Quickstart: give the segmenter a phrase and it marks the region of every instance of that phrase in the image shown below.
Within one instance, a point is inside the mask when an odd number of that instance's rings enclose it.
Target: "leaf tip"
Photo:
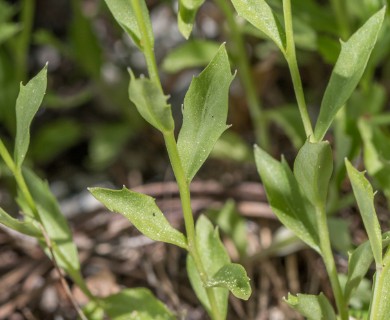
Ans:
[[[128,66],[127,70],[130,76],[132,82],[135,78],[135,76],[131,68],[129,67]]]

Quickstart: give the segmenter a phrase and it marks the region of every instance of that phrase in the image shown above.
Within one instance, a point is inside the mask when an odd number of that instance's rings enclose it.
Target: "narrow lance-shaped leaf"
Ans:
[[[134,1],[137,1],[141,7],[143,20],[145,24],[150,44],[153,46],[154,42],[154,38],[151,24],[148,11],[145,0],[104,0],[109,8],[115,19],[129,36],[131,37],[140,50],[142,50],[142,39],[140,30],[137,22],[136,15],[133,8],[134,4]]]
[[[287,106],[282,106],[275,109],[267,109],[265,113],[267,118],[278,125],[284,132],[296,149],[299,149],[304,143],[306,139],[306,136],[304,128],[301,123],[301,118],[298,107],[297,105],[285,105]]]
[[[20,232],[20,233],[34,237],[42,237],[42,232],[31,222],[24,221],[20,221],[7,214],[1,207],[0,209],[0,224],[1,224],[13,230]]]
[[[309,201],[315,206],[319,205],[324,206],[326,200],[329,182],[332,174],[333,166],[333,161],[331,148],[328,142],[311,143],[310,141],[307,141],[299,151],[294,163],[294,174],[299,184]]]
[[[206,212],[208,216],[214,224],[218,225],[219,228],[232,239],[241,257],[245,257],[248,246],[247,232],[247,228],[246,221],[241,214],[238,213],[234,200],[229,199],[225,204],[220,210],[215,210],[211,209]]]
[[[19,24],[13,23],[3,23],[1,20],[0,22],[0,45],[2,44],[9,39],[13,37],[16,33],[20,31],[21,27]]]
[[[346,255],[353,248],[352,243],[350,232],[350,225],[349,221],[344,218],[341,218],[329,216],[327,218],[329,234],[331,245],[331,247],[341,254]]]
[[[358,84],[365,69],[369,58],[376,41],[383,22],[386,10],[385,7],[370,18],[360,29],[353,34],[347,42],[342,42],[341,51],[333,71],[329,82],[323,97],[321,105],[320,112],[314,132],[315,141],[321,141],[332,122],[338,111],[347,101]]]
[[[248,300],[251,294],[251,288],[249,283],[249,279],[245,270],[243,266],[239,264],[230,263],[225,265],[218,270],[206,284],[206,287],[223,287],[229,289],[233,295],[240,299]]]
[[[370,176],[374,178],[380,189],[383,191],[387,198],[390,198],[390,142],[389,137],[385,129],[369,121],[369,119],[360,118],[358,121],[358,126],[361,138],[362,138],[364,147],[364,164]],[[384,113],[378,116],[383,118]]]
[[[174,73],[182,70],[187,68],[202,67],[206,66],[212,59],[214,57],[220,46],[217,42],[205,40],[195,39],[194,40],[190,40],[179,46],[170,51],[164,59],[162,63],[162,69],[167,72]]]
[[[374,257],[371,248],[370,242],[366,241],[360,245],[349,255],[348,268],[348,274],[347,281],[344,290],[345,300],[348,301],[352,294],[354,289],[358,287],[361,281],[367,273],[371,264],[372,264]],[[390,232],[382,234],[382,244],[383,248],[387,247],[390,243]]]
[[[353,190],[363,221],[367,233],[369,238],[375,261],[378,266],[382,266],[382,242],[381,231],[374,205],[374,195],[372,187],[368,180],[364,176],[364,172],[360,172],[353,167],[349,161],[345,159],[346,166],[348,175],[352,185]]]
[[[269,37],[280,49],[284,54],[286,45],[286,39],[285,32],[283,28],[278,20],[274,14],[271,8],[266,1],[262,0],[231,0],[238,14],[248,21],[258,29]]]
[[[380,132],[377,126],[371,124],[370,122],[363,118],[359,118],[358,123],[357,122],[360,135],[363,143],[364,151],[364,161],[365,167],[370,176],[375,176],[379,174],[383,174],[386,169],[386,162],[383,156],[383,145],[379,145],[375,143],[377,139],[374,139],[379,135],[374,133]],[[382,139],[388,143],[387,135]]]
[[[312,216],[314,209],[307,201],[300,192],[297,181],[287,164],[278,161],[274,159],[263,150],[256,146],[255,149],[255,159],[258,171],[264,185],[269,203],[277,217],[286,227],[290,229],[302,240],[318,252],[320,252],[318,234],[315,223]]]
[[[199,254],[208,277],[211,278],[221,268],[225,265],[230,263],[230,259],[220,239],[218,229],[213,227],[212,223],[203,215],[198,218],[196,225],[196,244]],[[192,257],[188,254],[187,259],[187,272],[192,286],[199,300],[210,315],[212,314],[210,304],[206,290],[205,285],[199,275]],[[228,289],[219,287],[211,289],[214,291],[216,298],[217,306],[222,319],[226,318],[228,298]]]
[[[167,98],[160,89],[155,82],[147,78],[142,78],[136,79],[131,71],[130,72],[129,97],[130,99],[135,105],[138,111],[144,119],[157,129],[163,133],[171,131],[174,129],[174,123],[171,110],[171,106],[167,103]]]
[[[111,211],[119,213],[123,215],[142,233],[153,240],[160,241],[173,244],[186,249],[187,247],[186,237],[180,232],[171,226],[170,224],[156,204],[154,199],[151,197],[140,193],[134,192],[123,187],[122,190],[114,190],[102,188],[89,188],[89,190],[95,198],[101,202]]]
[[[175,318],[171,311],[159,300],[153,295],[151,291],[145,288],[135,288],[131,289],[125,289],[115,294],[109,296],[102,299],[102,306],[109,317],[113,320],[135,320],[139,319],[146,320],[174,320]]]
[[[337,319],[333,308],[326,297],[321,292],[319,295],[297,294],[296,296],[289,294],[287,299],[284,300],[294,309],[301,313],[305,317],[309,320],[319,320],[317,319],[335,320]]]
[[[47,64],[39,73],[24,86],[22,83],[20,86],[20,91],[16,103],[16,122],[17,128],[15,141],[14,160],[18,168],[20,168],[25,158],[29,146],[30,138],[30,126],[33,119],[41,104],[46,91],[47,81]]]
[[[197,12],[199,8],[204,2],[204,0],[180,0],[179,2],[178,25],[180,31],[185,38],[188,39],[191,33]]]
[[[229,61],[224,44],[222,45],[213,59],[203,72],[197,77],[193,79],[184,100],[183,119],[183,124],[178,137],[178,149],[188,182],[191,181],[196,173],[208,157],[220,135],[229,127],[226,124],[228,109],[228,94],[230,84],[234,77],[231,73]]]
[[[86,16],[83,12],[83,7],[84,3],[80,1],[70,1],[72,6],[72,21],[69,27],[68,31],[72,48],[72,53],[75,59],[77,59],[78,65],[91,77],[95,79],[100,79],[100,75],[103,61],[102,56],[102,50],[99,43],[98,34],[93,27],[94,20]]]
[[[358,287],[361,281],[369,270],[369,268],[373,261],[373,256],[371,248],[369,241],[362,244],[358,247],[350,254],[348,264],[348,275],[344,290],[345,299],[348,301],[352,295],[353,291]]]
[[[83,282],[80,273],[80,267],[77,249],[73,241],[71,232],[66,219],[61,212],[57,202],[51,192],[47,182],[43,181],[30,170],[24,168],[23,173],[27,185],[35,202],[39,216],[39,220],[48,236],[49,236],[56,260],[59,266],[65,270],[84,291]],[[22,194],[19,194],[19,203],[24,210],[28,210],[24,200]],[[41,245],[46,248],[46,252],[50,257],[51,253],[47,247],[47,245],[42,239]]]
[[[48,183],[42,180],[32,171],[24,167],[23,174],[27,185],[36,204],[41,222],[50,239],[55,243],[57,247],[68,260],[67,262],[58,261],[60,265],[66,269],[68,265],[75,269],[79,269],[79,264],[77,250],[72,238],[72,234],[67,223],[66,219],[61,212],[57,202],[50,190]]]

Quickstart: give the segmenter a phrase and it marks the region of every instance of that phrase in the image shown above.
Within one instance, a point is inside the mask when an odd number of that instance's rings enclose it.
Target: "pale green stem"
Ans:
[[[346,9],[346,1],[344,0],[331,0],[331,2],[332,8],[335,14],[340,33],[342,40],[346,41],[350,34],[348,19],[348,12]]]
[[[369,313],[369,320],[374,320],[379,318],[378,312],[380,307],[381,299],[383,299],[383,293],[386,289],[384,287],[384,282],[386,277],[384,276],[390,272],[390,250],[388,249],[383,260],[383,265],[376,265],[376,269],[375,280],[373,287],[373,293],[372,300],[370,304]]]
[[[291,0],[283,0],[283,7],[285,27],[286,37],[286,49],[284,53],[286,59],[289,67],[292,79],[294,89],[302,121],[304,126],[305,132],[307,137],[313,136],[313,131],[304,96],[302,83],[298,67],[296,56],[292,22],[291,4]]]
[[[376,115],[372,116],[366,120],[372,124],[379,125],[389,125],[390,123],[390,113],[383,113],[379,115]]]
[[[16,40],[16,47],[15,52],[17,71],[17,79],[20,81],[25,81],[27,77],[27,64],[28,52],[32,30],[34,16],[35,10],[35,0],[24,0],[23,2],[21,14],[22,28],[23,28],[19,36]]]
[[[231,36],[233,45],[231,46],[231,50],[234,51],[234,59],[236,60],[238,68],[238,74],[246,94],[250,114],[255,132],[256,141],[263,149],[268,150],[269,148],[269,138],[267,132],[267,120],[263,113],[263,111],[261,103],[256,92],[249,64],[242,34],[236,23],[233,10],[229,1],[223,0],[215,0],[215,1],[225,15]]]
[[[142,6],[140,1],[145,1],[143,0],[131,0],[132,2],[138,25],[141,35],[141,44],[145,58],[147,66],[150,79],[155,82],[158,87],[162,90],[161,82],[159,77],[157,65],[155,58],[154,51],[154,43],[151,43],[149,37],[145,21],[142,12]]]
[[[185,226],[188,244],[188,251],[194,261],[196,268],[203,283],[207,283],[208,279],[206,271],[196,245],[195,238],[195,228],[191,204],[189,182],[188,182],[182,165],[173,131],[163,132],[165,142],[168,154],[179,190]],[[141,35],[143,51],[146,61],[150,79],[155,82],[162,91],[162,87],[158,72],[157,66],[154,54],[153,45],[149,40],[147,32],[146,23],[143,17],[141,7],[141,0],[132,0],[133,8],[136,15],[137,22]],[[223,320],[222,316],[219,313],[216,297],[213,288],[206,288],[207,294],[210,304],[213,320]]]
[[[316,206],[316,215],[318,230],[318,234],[320,242],[320,248],[322,257],[324,261],[334,295],[339,314],[342,320],[348,320],[348,310],[345,301],[344,297],[339,280],[335,262],[331,247],[328,228],[326,212],[324,206]]]
[[[13,174],[19,188],[26,200],[28,205],[32,211],[36,219],[41,222],[35,203],[28,188],[26,184],[20,168],[16,165],[4,144],[0,138],[0,154],[3,159],[5,163],[12,173]]]
[[[189,252],[195,246],[194,242],[195,236],[194,222],[192,210],[191,205],[191,201],[189,187],[182,165],[178,151],[176,141],[173,132],[169,132],[164,134],[164,138],[166,147],[172,167],[178,186],[180,194],[182,206],[185,225],[188,240]]]
[[[0,155],[3,159],[5,163],[12,173],[15,171],[15,165],[13,160],[6,147],[1,139],[0,140]]]
[[[180,196],[184,219],[188,243],[188,250],[192,257],[203,283],[207,283],[208,279],[207,274],[202,261],[199,255],[195,240],[195,232],[193,214],[191,206],[191,202],[189,186],[179,155],[173,131],[164,134],[165,142],[172,167],[179,189]],[[219,313],[214,292],[212,288],[206,288],[207,293],[213,315],[213,319],[217,320],[222,319]]]

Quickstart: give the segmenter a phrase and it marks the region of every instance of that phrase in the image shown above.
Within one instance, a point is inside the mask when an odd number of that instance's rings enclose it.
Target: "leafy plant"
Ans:
[[[31,171],[23,166],[30,142],[30,126],[34,116],[41,104],[46,90],[46,82],[47,66],[40,73],[24,86],[21,85],[16,105],[17,132],[15,138],[14,157],[10,155],[2,140],[0,138],[0,155],[15,179],[18,187],[18,194],[17,201],[23,213],[25,221],[16,220],[1,208],[0,222],[5,225],[20,232],[37,238],[49,257],[54,261],[55,265],[67,272],[88,297],[93,298],[84,282],[80,272],[80,266],[75,245],[72,240],[71,232],[64,217],[60,212],[58,204],[49,189],[47,183],[43,181]],[[76,306],[77,310],[83,315],[80,309]]]
[[[17,183],[17,196],[16,200],[22,212],[23,220],[18,220],[0,208],[0,224],[19,232],[36,238],[60,273],[61,282],[70,300],[73,304],[81,319],[101,319],[106,312],[112,319],[135,319],[139,317],[143,319],[174,319],[173,314],[160,302],[154,296],[149,290],[142,288],[125,289],[113,295],[102,298],[94,296],[90,291],[82,276],[76,245],[73,241],[71,231],[64,216],[60,211],[58,203],[52,194],[46,181],[39,178],[34,172],[23,165],[28,149],[30,141],[30,126],[34,116],[41,104],[46,90],[47,80],[47,66],[25,85],[21,85],[16,105],[17,132],[15,138],[14,157],[9,153],[2,139],[0,139],[0,155],[6,165],[11,172]],[[74,282],[90,300],[84,312],[74,299],[62,274],[62,270],[71,277]],[[183,235],[174,229],[168,230],[166,234],[172,242],[184,247],[187,245]],[[160,212],[159,216],[156,208],[153,218],[160,219],[159,223],[168,223]],[[124,302],[130,299],[131,305],[125,304],[127,308],[123,308]],[[148,201],[155,202],[151,198],[143,195]],[[122,197],[123,201],[127,197]],[[139,203],[143,203],[142,199]]]
[[[231,237],[241,258],[248,258],[245,222],[236,214],[234,201],[228,201],[221,211],[202,215],[195,222],[191,204],[190,185],[222,135],[226,144],[241,147],[232,151],[225,147],[214,150],[232,158],[248,161],[254,160],[237,136],[227,134],[228,97],[230,86],[235,77],[231,70],[231,62],[238,68],[237,73],[244,89],[257,143],[254,150],[255,162],[266,191],[269,203],[280,222],[294,233],[289,238],[296,242],[298,238],[321,256],[328,274],[336,305],[322,293],[317,295],[289,293],[284,301],[308,319],[345,319],[360,313],[371,319],[388,319],[390,299],[387,289],[390,284],[390,234],[382,231],[375,209],[373,189],[370,181],[350,163],[363,151],[365,165],[374,182],[390,200],[389,159],[389,134],[385,127],[390,118],[384,110],[385,89],[375,81],[375,67],[385,60],[390,48],[389,30],[383,1],[365,1],[361,10],[356,10],[355,6],[336,0],[321,5],[313,0],[280,1],[248,0],[214,0],[226,19],[228,43],[224,44],[192,38],[166,56],[161,66],[166,72],[175,72],[188,67],[206,67],[192,81],[185,96],[182,109],[183,121],[178,131],[168,96],[164,91],[154,53],[155,39],[146,0],[105,0],[108,9],[145,58],[148,76],[138,76],[136,70],[130,69],[129,99],[144,120],[161,133],[179,190],[184,222],[185,232],[174,228],[151,196],[127,189],[89,188],[90,193],[111,211],[122,214],[142,233],[151,239],[177,246],[186,252],[186,268],[190,282],[198,299],[212,319],[221,320],[227,317],[229,292],[239,299],[247,300],[251,294],[250,281],[243,266],[232,262],[220,238],[220,230]],[[0,99],[7,107],[1,109],[0,116],[10,133],[16,116],[14,151],[12,156],[5,140],[0,139],[0,155],[17,184],[17,201],[22,213],[22,221],[0,209],[0,223],[14,230],[36,238],[61,275],[62,283],[80,318],[99,319],[108,316],[113,319],[174,319],[175,315],[146,288],[129,288],[103,298],[93,296],[83,279],[77,251],[71,232],[47,183],[24,164],[30,145],[35,159],[48,159],[81,138],[81,129],[76,122],[54,122],[39,131],[37,142],[30,143],[30,127],[46,93],[47,66],[25,85],[21,85],[15,111],[8,107],[16,96],[16,90],[6,87]],[[289,70],[297,103],[274,109],[264,109],[255,88],[244,37],[248,34],[262,39],[261,45],[272,43],[272,50],[279,50]],[[33,35],[36,41],[54,46],[77,62],[83,73],[92,79],[93,87],[66,102],[59,103],[74,106],[90,98],[97,88],[107,90],[101,81],[102,55],[90,21],[83,14],[80,1],[73,0],[71,4],[74,15],[70,30],[70,46],[63,46],[52,34],[41,31]],[[11,21],[15,11],[0,0],[0,44],[11,43],[7,49],[0,48],[0,84],[27,79],[27,53],[32,31],[33,6],[30,0],[22,11],[24,29]],[[313,123],[309,112],[299,70],[297,49],[317,53],[334,66],[321,101],[317,119]],[[355,196],[368,239],[349,254],[347,275],[338,274],[332,248],[346,252],[350,246],[337,243],[340,235],[348,238],[347,223],[329,215],[352,203]],[[99,161],[102,166],[116,156],[130,134],[126,122],[121,122],[119,126],[107,124],[97,128],[99,132],[91,143],[91,152],[97,156],[102,145],[109,149]],[[270,120],[281,126],[298,151],[292,169],[284,157],[279,162],[270,155],[270,138],[268,132]],[[186,40],[190,38],[197,14],[205,0],[179,0],[178,5],[178,28]],[[374,261],[375,271],[369,306],[356,308],[352,300],[365,284],[363,280]],[[63,270],[91,301],[83,309],[72,298],[62,274]],[[14,74],[7,68],[8,50],[15,50],[18,67]],[[352,193],[340,196],[340,190],[346,176],[351,181]],[[48,98],[49,103],[58,103],[59,97],[52,93]],[[57,137],[58,133],[71,129],[73,135]],[[333,11],[337,24],[328,24]],[[277,250],[284,245],[282,241],[269,251]],[[236,13],[249,23],[240,24]],[[42,145],[51,147],[47,153],[41,151]],[[342,38],[341,46],[334,40],[336,36]],[[363,25],[351,35],[357,24]],[[332,143],[327,140],[333,130]]]
[[[249,1],[232,0],[237,12],[272,40],[282,52],[289,66],[301,116],[307,138],[306,142],[299,151],[294,163],[293,172],[284,160],[280,162],[275,160],[259,147],[255,147],[256,164],[266,190],[269,202],[280,221],[322,256],[328,273],[335,298],[338,312],[341,319],[348,319],[348,300],[351,295],[345,293],[339,281],[336,267],[331,249],[326,212],[327,192],[333,169],[333,158],[330,144],[323,140],[336,115],[351,95],[362,76],[376,41],[384,19],[386,9],[383,8],[376,13],[342,45],[341,50],[322,100],[320,111],[314,130],[309,119],[297,63],[292,23],[291,4],[289,0],[283,0],[283,9],[284,27],[269,5],[265,1],[257,0]],[[381,233],[373,205],[373,195],[368,183],[355,170],[347,161],[347,169],[369,238],[376,262],[377,270],[370,309],[370,319],[383,319],[385,306],[389,297],[385,294],[378,296],[386,277],[382,275],[382,268],[386,266],[382,260],[382,244]],[[325,296],[298,295],[288,297],[286,301],[291,306],[310,319],[335,319],[336,316]],[[348,292],[352,291],[351,283],[347,281]],[[359,281],[354,282],[355,289]],[[385,259],[389,256],[385,254]]]
[[[179,189],[186,231],[186,236],[170,225],[151,197],[124,189],[120,191],[98,188],[90,188],[91,193],[111,210],[123,214],[145,235],[155,240],[171,243],[188,251],[187,268],[191,283],[199,299],[213,319],[226,319],[227,303],[229,289],[237,298],[248,299],[251,291],[249,280],[243,267],[236,264],[232,264],[219,238],[218,229],[214,229],[210,221],[205,217],[200,217],[195,227],[189,190],[190,183],[209,155],[214,145],[222,133],[228,128],[226,124],[229,86],[234,77],[231,73],[228,57],[224,45],[220,47],[212,60],[200,75],[193,79],[184,100],[183,113],[183,123],[176,142],[174,134],[174,123],[170,106],[163,91],[158,72],[154,55],[154,38],[146,4],[140,0],[122,2],[107,0],[107,4],[115,18],[144,54],[150,78],[138,78],[130,71],[129,97],[143,118],[151,125],[162,133],[168,154]],[[185,36],[190,32],[194,14],[201,2],[180,2],[179,25]]]

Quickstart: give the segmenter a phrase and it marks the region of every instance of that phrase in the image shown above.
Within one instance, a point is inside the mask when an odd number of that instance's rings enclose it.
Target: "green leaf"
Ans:
[[[123,119],[123,122],[106,123],[98,124],[92,128],[93,135],[91,138],[89,145],[89,163],[91,168],[99,170],[102,170],[107,168],[115,162],[123,152],[130,137],[134,136],[134,130],[129,130],[129,123]]]
[[[183,44],[169,52],[169,53],[164,59],[162,63],[162,67],[165,72],[175,73],[184,69],[205,66],[209,63],[215,55],[221,45],[213,41],[202,40],[196,39],[187,41]]]
[[[18,32],[22,29],[21,28],[18,24],[12,23],[0,23],[0,45],[4,42],[11,38]]]
[[[277,217],[285,226],[291,230],[306,243],[318,252],[320,252],[318,234],[315,222],[312,215],[314,211],[314,207],[309,207],[309,204],[301,193],[296,180],[288,165],[284,162],[277,161],[260,148],[255,145],[255,159],[258,171],[264,185],[269,203]]]
[[[367,169],[370,175],[375,176],[379,176],[384,174],[388,172],[389,168],[390,161],[389,138],[379,127],[371,123],[363,118],[358,120],[358,127],[361,137],[363,141],[364,149],[364,162]],[[380,183],[382,187],[385,187],[390,180],[385,179],[389,177],[382,177],[384,178],[379,180],[386,183]],[[379,117],[384,116],[383,112]]]
[[[228,94],[230,84],[234,77],[231,73],[229,61],[224,44],[222,45],[213,59],[210,63],[199,76],[193,79],[184,100],[183,120],[183,124],[178,137],[178,149],[188,182],[191,181],[196,173],[208,157],[220,135],[229,127],[226,124],[228,109]]]
[[[381,231],[374,205],[374,195],[372,187],[368,180],[364,176],[364,172],[360,172],[353,167],[349,161],[345,158],[345,162],[349,178],[351,182],[353,190],[363,221],[372,249],[375,261],[378,266],[382,265],[382,244]]]
[[[334,68],[329,82],[323,97],[321,105],[320,112],[314,132],[315,141],[321,141],[332,122],[337,112],[346,102],[356,87],[362,76],[373,48],[376,42],[378,34],[381,28],[385,13],[385,7],[374,15],[357,31],[352,35],[348,41],[342,44],[341,52]]]
[[[348,301],[352,295],[353,291],[357,288],[364,277],[367,273],[371,264],[372,264],[374,258],[370,243],[371,242],[367,241],[358,246],[349,256],[348,267],[348,275],[347,280],[344,291],[345,300]],[[390,245],[390,232],[387,232],[382,235],[382,245],[384,248]]]
[[[17,12],[18,8],[18,6],[13,5],[3,0],[1,1],[0,2],[0,23],[2,23],[12,19],[12,16]]]
[[[304,143],[306,139],[306,135],[303,127],[301,123],[301,117],[297,105],[288,105],[275,109],[265,110],[265,116],[269,119],[276,123],[285,133],[292,143],[296,149],[299,149]]]
[[[178,25],[180,31],[185,38],[188,39],[192,31],[193,25],[195,20],[196,14],[199,8],[204,2],[204,0],[180,0],[179,2]]]
[[[328,220],[328,226],[330,239],[332,247],[337,251],[341,253],[346,255],[351,248],[352,250],[352,242],[349,230],[350,225],[350,221],[346,220],[344,218],[328,217],[327,222]]]
[[[5,226],[11,229],[19,232],[23,234],[38,238],[42,237],[42,233],[32,222],[22,221],[19,220],[12,217],[8,214],[1,208],[0,209],[0,223]]]
[[[198,219],[196,225],[196,246],[209,280],[221,268],[225,265],[230,263],[230,259],[219,237],[219,233],[217,228],[214,228],[210,221],[202,214]],[[210,315],[212,314],[207,294],[203,283],[195,266],[193,258],[189,255],[187,257],[187,271],[192,286],[199,300]],[[227,313],[228,289],[219,287],[211,289],[214,291],[216,297],[218,309],[222,319],[225,319]]]
[[[231,0],[238,14],[252,24],[258,29],[265,34],[279,47],[282,52],[285,52],[286,43],[286,39],[285,32],[279,21],[273,13],[271,8],[266,1],[262,0]]]
[[[140,50],[142,50],[142,41],[141,34],[133,7],[133,1],[125,0],[105,0],[108,7],[116,20],[124,30],[133,40]],[[154,44],[154,38],[151,24],[148,11],[146,4],[144,0],[137,0],[141,5],[143,20],[145,23],[150,44]]]
[[[248,300],[251,294],[251,288],[249,282],[250,281],[244,268],[241,264],[230,263],[225,265],[214,274],[210,280],[206,283],[206,287],[223,287],[229,289],[233,295],[240,299]]]
[[[101,202],[111,211],[119,213],[123,215],[142,233],[148,237],[156,241],[160,241],[173,244],[186,249],[187,247],[187,242],[185,236],[180,232],[171,226],[170,224],[156,204],[154,199],[151,197],[140,193],[134,192],[123,187],[122,190],[115,190],[100,188],[89,188],[89,190],[94,197]]]
[[[149,289],[143,288],[134,288],[132,289],[125,289],[115,294],[109,296],[101,300],[104,309],[110,319],[115,320],[172,320],[176,319],[170,310],[159,300],[155,297]]]
[[[47,163],[54,160],[65,151],[73,146],[80,141],[83,135],[85,127],[83,127],[80,123],[70,119],[61,118],[57,120],[53,119],[48,123],[38,129],[32,138],[29,153],[30,151],[31,157],[35,163]]]
[[[247,142],[241,135],[230,130],[223,133],[214,146],[210,156],[215,158],[222,159],[229,159],[235,162],[253,162],[253,153],[252,149]]]
[[[17,167],[20,168],[25,158],[29,146],[30,138],[30,132],[29,132],[31,123],[42,102],[46,90],[47,82],[47,64],[39,73],[24,86],[20,83],[20,91],[16,103],[16,119],[17,129],[15,141],[14,160]]]
[[[389,290],[390,286],[390,249],[388,249],[384,257],[383,262],[383,268],[380,273],[376,272],[375,277],[379,277],[379,279],[375,279],[375,284],[374,288],[373,299],[370,306],[370,319],[381,320],[386,320],[389,318],[390,310],[390,294]]]
[[[245,257],[248,246],[247,231],[246,221],[238,212],[234,200],[230,199],[225,203],[221,210],[210,210],[206,213],[217,226],[226,234],[232,239],[241,257]]]
[[[80,65],[88,75],[100,81],[100,75],[102,64],[102,52],[97,35],[92,25],[93,21],[84,15],[82,9],[82,2],[78,1],[71,1],[73,17],[69,30],[70,40],[72,47],[72,53],[75,57]]]
[[[373,261],[373,256],[371,248],[369,241],[366,241],[357,248],[349,255],[348,270],[348,276],[344,291],[346,301],[349,300],[354,290],[357,288],[361,281],[367,273],[370,266]]]
[[[142,78],[136,79],[133,73],[130,70],[130,76],[131,78],[129,88],[129,99],[135,104],[138,111],[144,119],[157,129],[163,133],[171,131],[174,129],[174,122],[172,116],[171,107],[167,102],[167,98],[160,89],[155,82],[147,78]]]
[[[364,277],[356,289],[352,294],[348,302],[350,313],[349,311],[350,317],[354,317],[357,319],[368,319],[367,316],[372,294],[372,281]],[[342,274],[339,274],[339,280],[342,287],[344,287],[347,279],[346,275]]]
[[[297,294],[296,296],[289,294],[287,299],[284,300],[294,309],[301,313],[305,317],[309,320],[335,320],[337,319],[333,308],[326,297],[321,292],[319,295]]]
[[[358,120],[358,128],[363,141],[364,151],[364,162],[369,175],[375,178],[375,181],[384,192],[387,198],[390,199],[390,145],[388,132],[384,130],[367,119],[362,118]],[[376,117],[379,119],[385,119],[385,113],[382,113]]]
[[[23,173],[27,186],[31,193],[37,208],[39,216],[39,221],[43,226],[52,244],[54,255],[59,266],[66,271],[84,292],[87,290],[84,285],[84,282],[80,273],[80,267],[76,245],[74,243],[72,239],[72,234],[67,223],[66,218],[62,215],[57,202],[51,192],[47,182],[43,181],[31,171],[25,168],[24,167]],[[19,194],[19,203],[24,210],[28,211],[23,203],[26,203],[21,194]],[[47,255],[51,257],[51,253],[48,249],[46,243],[42,239],[41,244],[45,249]]]
[[[333,168],[333,164],[332,151],[329,142],[325,141],[317,143],[312,143],[307,140],[303,147],[299,151],[294,163],[294,174],[300,187],[302,188],[303,192],[311,203],[315,206],[325,206],[329,184]]]

